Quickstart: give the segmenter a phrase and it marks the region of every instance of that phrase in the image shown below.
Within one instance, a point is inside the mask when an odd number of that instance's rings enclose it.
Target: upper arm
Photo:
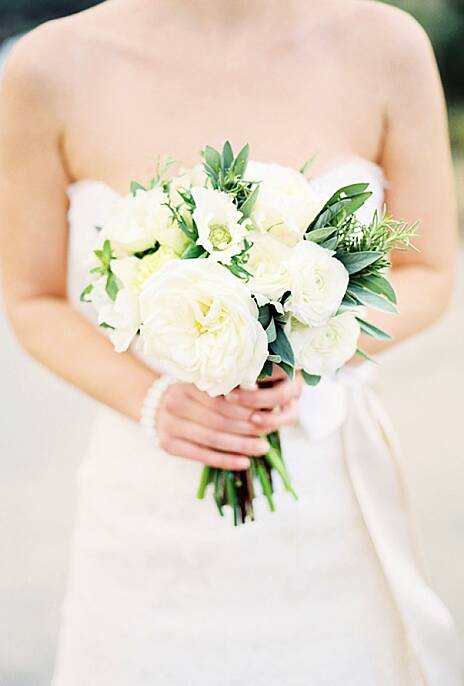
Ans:
[[[393,255],[393,266],[417,263],[440,273],[440,281],[446,294],[450,289],[455,261],[457,219],[453,173],[449,142],[446,106],[440,77],[430,42],[422,28],[410,17],[402,12],[388,8],[385,37],[391,36],[391,41],[386,40],[385,109],[385,131],[381,163],[385,170],[388,185],[386,199],[389,213],[398,218],[411,222],[419,221],[418,234],[414,241],[418,251],[399,252]]]
[[[67,238],[66,215],[67,206],[66,187],[68,180],[60,149],[65,114],[63,104],[65,100],[56,59],[59,48],[54,35],[47,25],[24,37],[14,48],[7,61],[0,85],[0,263],[7,305],[11,311],[15,302],[41,295],[63,296],[66,289],[66,248]]]

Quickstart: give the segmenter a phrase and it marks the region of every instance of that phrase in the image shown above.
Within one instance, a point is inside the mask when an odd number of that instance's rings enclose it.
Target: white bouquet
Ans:
[[[221,153],[209,146],[203,152],[203,167],[170,176],[164,166],[146,187],[132,181],[130,194],[116,201],[112,213],[100,231],[91,281],[81,294],[83,300],[92,302],[117,351],[127,350],[133,343],[177,380],[192,383],[212,396],[227,394],[238,386],[252,387],[272,374],[273,364],[280,367],[291,377],[300,372],[307,384],[316,385],[324,375],[332,375],[357,354],[367,357],[357,346],[360,333],[383,339],[389,336],[362,317],[365,306],[395,313],[396,296],[383,271],[389,266],[388,254],[392,249],[408,245],[414,229],[385,215],[374,215],[369,225],[361,224],[355,213],[370,195],[368,184],[360,183],[341,188],[330,198],[317,197],[302,172],[272,164],[248,163],[249,149],[246,145],[236,157],[227,141]],[[254,518],[253,503],[258,485],[273,511],[273,480],[278,474],[287,490],[296,497],[280,448],[278,432],[268,435],[269,451],[263,458],[253,458],[246,473],[204,467],[198,497],[203,498],[210,483],[221,515],[226,504],[232,508],[235,524]]]

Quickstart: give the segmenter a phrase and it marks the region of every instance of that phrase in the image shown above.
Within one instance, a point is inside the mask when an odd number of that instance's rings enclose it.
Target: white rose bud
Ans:
[[[294,246],[303,236],[307,228],[323,207],[325,201],[314,193],[307,180],[302,174],[291,168],[273,164],[267,164],[250,161],[247,168],[246,175],[249,180],[260,182],[258,195],[252,215],[254,223],[259,231],[268,232],[276,238],[290,246]]]
[[[141,350],[145,354],[153,357],[165,371],[182,381],[192,383],[212,396],[228,393],[238,385],[250,386],[255,383],[268,355],[267,337],[257,318],[258,312],[246,286],[225,268],[210,259],[174,261],[166,265],[147,281],[141,293]]]
[[[147,191],[138,189],[135,195],[131,194],[120,198],[115,202],[109,217],[102,229],[100,236],[101,240],[110,240],[113,253],[117,257],[122,257],[146,250],[154,246],[156,242],[168,246],[179,254],[185,249],[188,239],[173,221],[172,213],[166,205],[168,197],[159,186]]]
[[[289,324],[287,332],[295,354],[297,366],[310,374],[322,376],[332,374],[352,358],[356,351],[358,339],[360,335],[360,328],[354,314],[349,311],[330,319],[326,325],[318,327],[311,327],[305,326],[298,322],[293,321]]]
[[[247,283],[251,292],[256,298],[259,305],[269,302],[277,302],[291,287],[291,275],[290,264],[291,250],[270,235],[255,232],[249,236],[253,244],[248,254],[249,258],[246,264],[246,270],[252,275]]]
[[[207,250],[213,259],[225,264],[229,264],[233,256],[241,252],[243,248],[243,240],[248,232],[247,226],[239,221],[244,217],[234,204],[231,196],[226,193],[212,189],[200,187],[193,187],[191,191],[196,207],[192,215],[198,230],[198,238],[197,243]]]
[[[311,241],[302,240],[293,248],[290,267],[292,276],[291,294],[285,304],[285,309],[301,322],[307,325],[318,326],[326,323],[329,318],[336,313],[342,301],[348,287],[349,275],[343,264],[335,257],[333,251],[328,250]]]

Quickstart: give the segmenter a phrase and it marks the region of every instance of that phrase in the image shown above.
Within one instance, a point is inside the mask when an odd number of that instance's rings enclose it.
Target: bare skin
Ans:
[[[409,221],[421,220],[421,229],[416,244],[420,251],[394,255],[392,277],[402,313],[396,318],[375,314],[370,318],[400,341],[432,323],[443,311],[452,290],[456,233],[456,214],[444,99],[431,47],[421,28],[406,14],[379,3],[362,0],[291,1],[263,0],[108,0],[94,9],[40,27],[19,42],[8,62],[2,89],[0,113],[0,250],[6,302],[15,332],[25,348],[46,366],[93,397],[133,419],[138,419],[142,399],[156,375],[131,354],[115,354],[106,338],[72,309],[66,300],[67,184],[79,179],[98,179],[125,193],[132,177],[142,181],[152,176],[155,159],[166,152],[188,165],[196,161],[203,144],[220,145],[227,136],[236,148],[249,141],[254,158],[298,166],[312,153],[318,152],[314,175],[353,154],[382,164],[389,182],[387,201],[390,213]],[[231,398],[212,399],[190,386],[178,383],[165,394],[159,417],[162,446],[172,454],[218,466],[241,469],[248,465],[248,456],[265,452],[258,435],[295,421],[299,388],[277,374],[273,388],[234,392]],[[386,346],[369,340],[362,347],[374,353]]]

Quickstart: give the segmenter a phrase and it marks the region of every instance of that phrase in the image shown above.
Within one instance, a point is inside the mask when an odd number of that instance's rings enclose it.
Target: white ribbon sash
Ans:
[[[376,394],[367,382],[368,372],[365,366],[339,373],[336,379],[329,381],[319,388],[305,390],[300,409],[300,421],[310,436],[320,437],[337,429],[341,430],[347,467],[356,498],[404,626],[406,638],[422,676],[417,676],[417,683],[429,686],[462,686],[459,664],[457,635],[449,612],[427,584],[419,568],[403,481],[398,467],[396,443],[390,423]]]

